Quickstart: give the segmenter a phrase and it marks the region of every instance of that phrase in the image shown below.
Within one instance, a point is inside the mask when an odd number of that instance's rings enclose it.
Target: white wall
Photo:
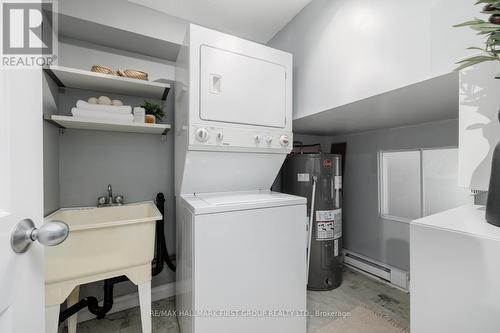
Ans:
[[[450,26],[479,16],[480,6],[473,6],[472,0],[431,0],[411,1],[389,0],[314,0],[268,43],[271,46],[291,52],[294,56],[294,119],[350,103],[447,73],[453,70],[456,61],[469,53],[464,48],[478,43],[477,38],[471,30],[466,28],[458,29]]]
[[[187,24],[185,20],[136,4],[123,0],[62,0],[58,2],[58,11],[62,14],[70,16],[122,30],[131,32],[176,44],[182,44]]]
[[[491,63],[491,61],[460,72],[459,110],[460,128],[459,135],[460,139],[459,166],[459,180],[460,186],[477,190],[488,190],[493,151],[500,138],[499,112],[500,108],[500,80],[493,77],[500,72],[500,62]]]

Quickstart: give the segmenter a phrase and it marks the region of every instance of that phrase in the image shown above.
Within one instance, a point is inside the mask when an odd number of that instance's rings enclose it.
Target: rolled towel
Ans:
[[[77,108],[71,108],[71,112],[74,117],[80,118],[91,119],[108,120],[124,122],[133,122],[133,114],[123,114],[93,110],[89,110]]]
[[[125,105],[122,106],[108,105],[93,104],[86,102],[82,100],[78,100],[75,106],[79,109],[92,110],[97,111],[101,111],[112,112],[116,114],[131,114],[132,110],[131,106]]]

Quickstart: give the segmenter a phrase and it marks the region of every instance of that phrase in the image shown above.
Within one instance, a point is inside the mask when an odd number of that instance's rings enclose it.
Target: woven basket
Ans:
[[[116,75],[116,72],[114,71],[110,68],[105,66],[99,65],[94,65],[91,67],[91,71],[94,72],[111,75]]]
[[[123,71],[118,71],[119,75],[130,78],[138,79],[143,80],[148,80],[148,73],[143,71],[130,69],[127,69]]]

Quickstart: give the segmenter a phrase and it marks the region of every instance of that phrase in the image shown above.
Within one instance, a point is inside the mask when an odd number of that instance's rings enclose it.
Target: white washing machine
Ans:
[[[305,198],[270,192],[270,188],[292,144],[292,56],[285,52],[191,24],[177,60],[175,95],[176,101],[175,134],[177,252],[176,297],[178,316],[182,333],[264,333],[269,332],[306,333],[306,328],[306,212]]]
[[[179,291],[182,296],[178,300],[179,318],[182,332],[253,333],[274,333],[279,332],[302,333],[306,331],[305,311],[306,305],[305,280],[306,246],[304,220],[299,221],[296,216],[305,216],[305,199],[280,193],[256,191],[236,193],[232,192],[191,195],[183,195],[178,214],[179,240],[182,248],[178,262]]]

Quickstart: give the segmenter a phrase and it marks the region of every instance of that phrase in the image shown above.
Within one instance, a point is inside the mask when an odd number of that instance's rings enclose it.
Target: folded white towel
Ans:
[[[93,104],[86,102],[82,100],[78,100],[75,106],[79,109],[92,110],[97,111],[101,111],[112,112],[118,114],[131,114],[132,110],[131,106],[123,105],[125,106],[103,105],[97,104]]]
[[[133,114],[124,114],[108,112],[99,111],[93,110],[89,110],[77,108],[71,108],[71,112],[74,117],[89,119],[110,120],[114,121],[127,122],[133,122]]]

